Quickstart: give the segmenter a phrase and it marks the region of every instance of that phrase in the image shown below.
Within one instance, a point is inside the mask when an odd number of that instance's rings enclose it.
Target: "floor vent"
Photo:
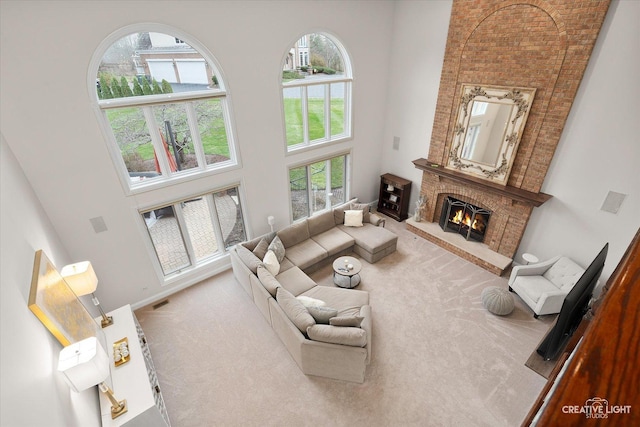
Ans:
[[[153,309],[155,310],[169,303],[169,300],[164,300],[152,306]]]

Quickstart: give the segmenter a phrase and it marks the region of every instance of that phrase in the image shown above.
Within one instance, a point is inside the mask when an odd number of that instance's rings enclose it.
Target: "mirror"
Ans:
[[[535,93],[534,88],[511,88],[495,86],[462,85],[460,102],[449,159],[446,167],[506,185],[507,180]]]

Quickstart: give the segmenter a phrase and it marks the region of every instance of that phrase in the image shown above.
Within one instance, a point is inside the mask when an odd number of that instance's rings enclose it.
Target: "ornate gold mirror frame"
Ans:
[[[535,88],[519,88],[495,86],[486,86],[463,84],[451,149],[446,167],[501,184],[506,185],[515,156],[536,90]]]

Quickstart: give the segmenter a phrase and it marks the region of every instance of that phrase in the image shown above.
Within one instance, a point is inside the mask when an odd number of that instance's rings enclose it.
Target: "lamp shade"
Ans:
[[[96,337],[91,337],[72,344],[62,349],[59,356],[58,371],[60,371],[69,385],[74,391],[79,392],[96,385],[100,383],[108,377],[110,373],[109,366],[109,358],[107,354],[100,344]]]
[[[87,295],[94,292],[97,288],[98,280],[90,262],[88,261],[84,261],[64,266],[61,271],[61,275],[69,286],[77,296]]]

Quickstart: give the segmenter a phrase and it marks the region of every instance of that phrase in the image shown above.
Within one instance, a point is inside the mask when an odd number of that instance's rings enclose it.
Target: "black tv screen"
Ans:
[[[608,250],[608,242],[594,259],[572,289],[566,296],[555,324],[536,350],[546,360],[551,360],[556,358],[562,349],[566,346],[567,342],[577,328],[586,312],[595,287],[603,269]]]

